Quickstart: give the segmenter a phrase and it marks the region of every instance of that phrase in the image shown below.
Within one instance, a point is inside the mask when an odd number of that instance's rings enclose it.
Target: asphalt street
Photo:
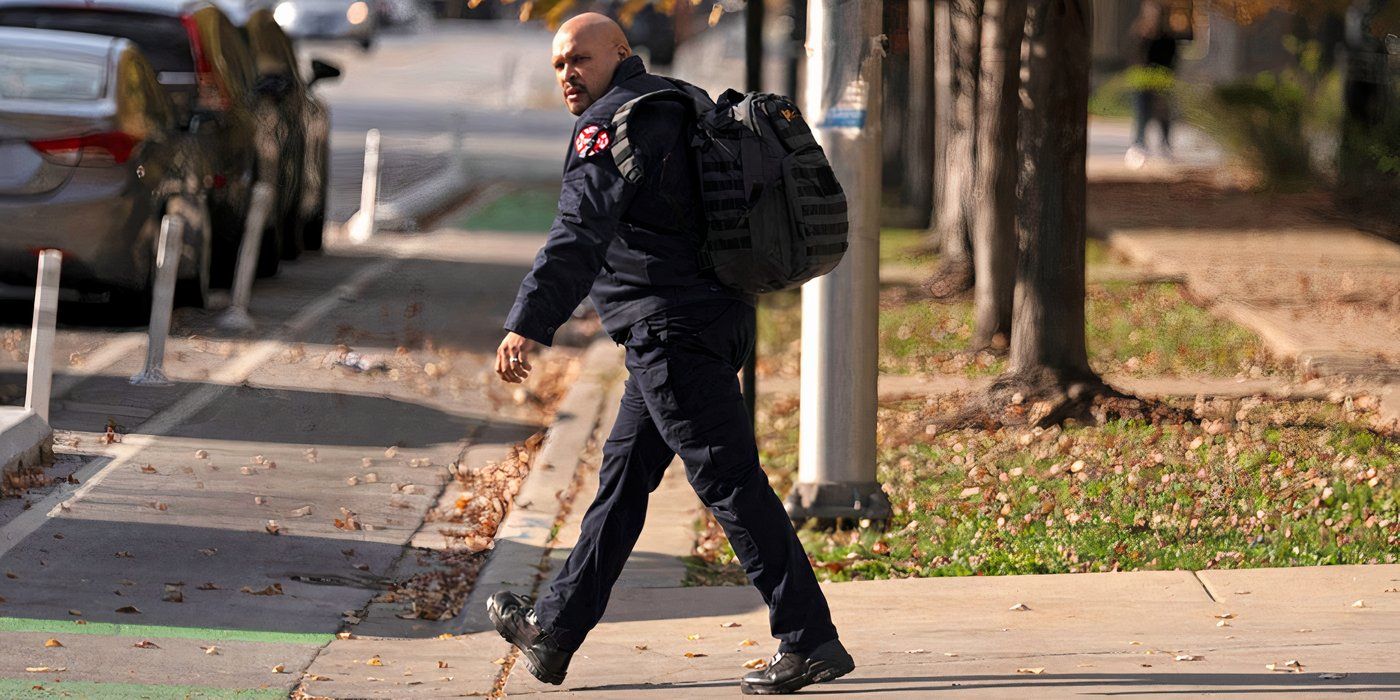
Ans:
[[[533,234],[479,235],[453,230],[381,237],[361,247],[337,239],[334,224],[326,251],[286,264],[277,277],[256,282],[251,310],[258,327],[249,335],[221,331],[216,310],[177,309],[164,367],[174,383],[164,387],[132,387],[127,379],[143,367],[145,330],[110,326],[99,307],[62,307],[52,419],[58,455],[54,483],[20,490],[0,506],[0,697],[63,692],[90,697],[286,697],[318,652],[395,577],[454,463],[503,458],[507,447],[542,429],[546,415],[496,380],[489,368],[502,320],[541,239]],[[385,38],[372,54],[336,45],[309,45],[306,52],[340,62],[346,78],[323,88],[334,117],[332,219],[340,222],[356,207],[365,128],[384,131],[384,196],[432,183],[450,163],[469,162],[483,182],[538,181],[557,173],[571,118],[559,108],[533,110],[507,99],[468,99],[502,87],[483,63],[528,54],[541,44],[501,39],[494,25],[469,25]],[[30,309],[24,303],[0,307],[0,403],[21,403]],[[428,633],[421,623],[397,619],[404,635]],[[576,351],[564,348],[544,360],[561,364]],[[379,632],[396,634],[393,617]]]

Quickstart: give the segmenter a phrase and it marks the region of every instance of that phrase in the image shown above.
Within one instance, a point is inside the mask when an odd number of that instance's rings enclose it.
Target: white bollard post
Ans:
[[[49,418],[52,381],[54,344],[56,331],[56,318],[62,256],[59,250],[47,249],[40,252],[28,366],[25,409],[37,414],[47,422]]]
[[[379,181],[380,133],[378,129],[370,129],[366,135],[365,154],[360,207],[347,224],[349,239],[356,244],[364,244],[374,235],[377,204],[377,192]]]
[[[141,372],[131,377],[130,382],[135,385],[152,386],[163,386],[171,383],[163,369],[164,353],[172,316],[179,261],[186,223],[180,216],[167,214],[162,220],[156,260],[156,271],[152,296],[152,308],[148,331],[148,345],[145,367]]]
[[[245,233],[240,245],[230,306],[218,320],[219,327],[231,330],[246,331],[254,328],[254,323],[248,312],[252,286],[256,273],[264,226],[271,211],[275,193],[271,185],[260,182],[254,185],[249,214],[246,219]]]

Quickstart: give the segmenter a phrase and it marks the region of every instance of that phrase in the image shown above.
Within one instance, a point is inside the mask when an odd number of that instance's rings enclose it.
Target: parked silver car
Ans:
[[[289,36],[299,39],[347,39],[356,41],[366,50],[372,47],[377,30],[378,14],[372,5],[372,0],[279,0],[273,6],[273,17]]]
[[[126,39],[58,31],[0,27],[0,282],[12,291],[32,293],[38,249],[57,248],[64,252],[61,298],[82,301],[113,301],[112,311],[138,319],[149,312],[155,254],[161,218],[169,208],[183,207],[185,201],[202,201],[198,174],[208,169],[199,150],[180,126],[174,106],[138,47]],[[183,297],[200,304],[208,287],[209,229],[194,220],[187,233],[180,268],[185,276]],[[192,220],[206,217],[201,209],[180,211]]]

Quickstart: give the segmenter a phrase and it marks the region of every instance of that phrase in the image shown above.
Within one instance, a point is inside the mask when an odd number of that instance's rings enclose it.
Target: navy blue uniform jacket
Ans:
[[[664,78],[647,73],[640,58],[632,55],[617,66],[609,89],[577,119],[566,161],[557,215],[547,240],[524,279],[504,328],[549,346],[558,327],[566,321],[585,295],[589,295],[608,333],[615,336],[646,316],[683,304],[724,299],[752,301],[751,297],[723,286],[699,266],[698,251],[706,231],[699,196],[698,175],[691,145],[693,119],[683,106],[665,101],[640,105],[628,119],[628,139],[641,160],[644,176],[635,184],[624,179],[613,159],[611,118],[623,103],[645,93],[676,87]]]

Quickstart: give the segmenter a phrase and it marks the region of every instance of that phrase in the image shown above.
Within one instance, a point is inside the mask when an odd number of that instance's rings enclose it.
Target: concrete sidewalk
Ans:
[[[1400,665],[1393,654],[1400,644],[1400,565],[1189,572],[1185,571],[893,580],[824,585],[845,643],[859,664],[854,674],[828,685],[808,688],[803,695],[831,694],[890,697],[929,697],[940,691],[956,690],[979,697],[1057,697],[1119,693],[1138,695],[1317,695],[1337,692],[1380,694],[1400,692]],[[761,600],[750,587],[617,589],[607,616],[572,662],[568,680],[562,687],[542,686],[517,665],[504,689],[511,696],[563,691],[577,697],[733,697],[746,661],[769,656],[774,649]]]

